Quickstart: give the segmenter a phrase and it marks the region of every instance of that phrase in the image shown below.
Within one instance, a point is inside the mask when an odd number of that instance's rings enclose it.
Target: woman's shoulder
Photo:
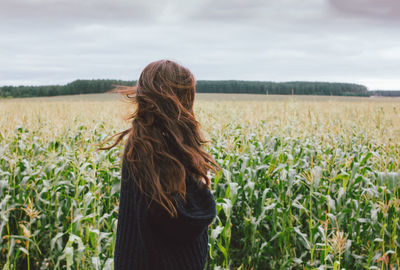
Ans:
[[[188,217],[192,219],[213,219],[216,213],[216,204],[215,199],[211,191],[206,184],[197,179],[193,176],[188,176],[186,179],[186,201],[181,201],[178,205],[177,209],[180,215]]]

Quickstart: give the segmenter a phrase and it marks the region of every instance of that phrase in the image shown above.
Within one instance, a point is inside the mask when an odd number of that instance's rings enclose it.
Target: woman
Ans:
[[[216,216],[216,202],[210,190],[210,180],[207,173],[210,169],[216,172],[219,168],[211,156],[200,148],[205,142],[200,132],[199,125],[194,116],[193,107],[195,95],[195,79],[188,69],[172,61],[162,60],[148,64],[141,74],[136,86],[126,89],[117,88],[114,92],[125,93],[136,105],[136,111],[130,116],[132,127],[118,134],[118,138],[112,146],[100,149],[108,149],[114,146],[128,133],[128,137],[123,153],[118,221],[114,257],[114,270],[127,269],[186,269],[204,269],[208,252],[208,227]]]

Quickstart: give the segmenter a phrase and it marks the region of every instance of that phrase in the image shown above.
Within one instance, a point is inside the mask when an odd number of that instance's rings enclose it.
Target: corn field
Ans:
[[[298,97],[240,96],[235,100],[209,95],[198,95],[195,106],[195,112],[209,141],[206,147],[223,170],[212,176],[212,191],[217,202],[217,216],[209,229],[209,253],[206,269],[400,269],[400,104],[398,99],[361,99],[325,97],[316,99]],[[96,144],[129,126],[123,117],[131,108],[115,99],[93,100],[82,96],[73,100],[51,99],[20,99],[0,101],[0,269],[112,269],[118,210],[122,144],[108,151],[96,151]]]

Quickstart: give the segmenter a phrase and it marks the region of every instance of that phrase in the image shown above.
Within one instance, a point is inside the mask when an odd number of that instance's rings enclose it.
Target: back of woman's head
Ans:
[[[208,184],[202,187],[206,188],[210,183],[207,174],[207,170],[215,170],[218,166],[210,155],[200,148],[206,142],[201,135],[199,124],[194,115],[193,106],[195,95],[195,80],[191,72],[186,68],[170,60],[160,60],[149,64],[143,70],[135,87],[124,92],[128,94],[134,94],[131,99],[136,105],[136,111],[131,115],[132,127],[118,134],[119,138],[112,146],[99,149],[108,149],[116,145],[125,135],[129,133],[125,148],[123,158],[129,171],[129,180],[134,180],[142,193],[165,209],[172,216],[176,216],[177,212],[173,204],[172,195],[179,195],[185,198],[185,180],[189,173],[196,179],[204,178]],[[202,185],[199,179],[197,184]]]
[[[192,111],[195,94],[195,81],[191,72],[184,67],[170,60],[161,60],[159,61],[153,62],[145,67],[141,74],[137,84],[137,100],[139,108],[139,112],[147,110],[149,106],[155,106],[154,109],[160,109],[167,113],[173,113],[171,119],[180,114],[185,109],[193,115],[193,111]]]

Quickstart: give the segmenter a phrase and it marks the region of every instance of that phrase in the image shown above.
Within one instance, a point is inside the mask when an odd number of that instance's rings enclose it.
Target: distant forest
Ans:
[[[371,95],[374,96],[379,96],[396,97],[400,97],[400,90],[395,90],[391,91],[385,90],[374,90],[376,91],[371,91]]]
[[[296,81],[290,82],[247,81],[231,80],[210,81],[212,80],[197,80],[196,88],[198,93],[241,93],[256,94],[305,95],[324,95],[347,96],[400,96],[400,91],[369,91],[364,85],[345,83],[315,82]],[[65,85],[29,86],[4,86],[0,87],[0,97],[27,97],[50,96],[79,94],[98,93],[104,93],[112,89],[117,85],[131,86],[136,84],[136,81],[96,79],[97,80],[76,80]]]

